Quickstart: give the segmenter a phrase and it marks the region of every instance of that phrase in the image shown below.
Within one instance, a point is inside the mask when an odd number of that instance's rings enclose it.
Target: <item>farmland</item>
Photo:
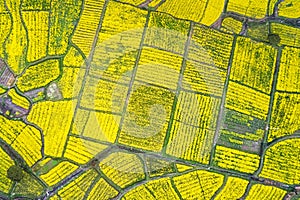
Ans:
[[[299,66],[300,46],[299,4],[293,1],[239,0],[99,0],[36,0],[0,0],[0,161],[0,199],[71,199],[110,200],[203,199],[289,200],[290,196],[296,197],[300,186],[299,168],[300,126],[299,120],[300,108]]]

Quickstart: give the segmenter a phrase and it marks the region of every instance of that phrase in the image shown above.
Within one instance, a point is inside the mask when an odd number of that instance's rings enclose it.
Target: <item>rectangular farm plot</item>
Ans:
[[[215,134],[216,124],[221,99],[218,99],[208,96],[186,92],[181,91],[179,96],[171,130],[166,152],[168,154],[180,158],[193,161],[199,162],[204,164],[208,164],[211,150],[212,149],[214,134]]]
[[[74,42],[81,50],[85,55],[87,57],[89,57],[90,51],[91,51],[95,36],[100,22],[100,18],[105,2],[105,0],[86,0],[84,3],[84,8],[81,14],[81,16],[73,36],[72,38],[72,42]]]
[[[227,10],[228,11],[234,12],[244,16],[246,16],[254,18],[261,18],[265,17],[266,13],[267,13],[268,1],[262,0],[229,0]]]
[[[233,148],[240,150],[258,154],[260,153],[261,143],[263,139],[264,134],[266,125],[266,121],[229,109],[225,109],[224,113],[224,118],[222,122],[220,132],[220,136],[218,140],[218,144],[228,147]]]
[[[228,34],[199,25],[195,25],[193,28],[193,32],[191,40],[188,51],[188,60],[192,60],[221,68],[222,69],[227,70],[229,63],[233,41],[233,35]]]
[[[29,11],[25,12],[22,12],[23,19],[28,31],[28,35],[29,43],[27,57],[28,61],[31,62],[42,58],[46,56],[47,47],[48,43],[48,24],[49,12],[45,11],[33,12],[35,11]]]
[[[179,79],[179,75],[182,63],[183,57],[165,51],[147,47],[142,48],[142,53],[139,62],[136,75],[134,80],[140,81],[167,88],[174,90],[176,90]]]
[[[176,18],[185,19],[191,20],[196,22],[200,22],[204,14],[206,5],[208,0],[201,0],[197,1],[191,0],[168,0],[162,4],[158,9],[159,12],[162,12],[170,14],[176,17]]]
[[[230,81],[229,84],[226,99],[225,107],[236,111],[245,114],[255,117],[259,119],[266,120],[266,119],[268,113],[270,98],[270,96],[268,95],[255,90],[248,87],[232,81]]]
[[[126,145],[139,148],[158,152],[162,149],[167,130],[173,103],[175,97],[175,93],[173,91],[166,89],[136,82],[135,81],[129,100],[129,102],[126,113],[124,113],[125,116],[122,128],[118,142]]]
[[[214,165],[225,169],[237,171],[251,174],[255,172],[258,168],[259,167],[260,157],[257,155],[248,153],[231,148],[226,147],[218,145],[217,144],[214,157],[213,164]]]
[[[276,60],[276,52],[274,48],[263,43],[259,43],[243,37],[238,37],[237,42],[234,53],[230,77],[230,79],[241,83],[268,94],[271,92],[272,83]]]
[[[80,101],[80,106],[86,108],[90,109],[103,111],[117,113],[121,113],[123,110],[124,105],[128,90],[128,86],[127,86],[113,82],[100,79],[92,77],[87,77],[86,84],[83,93],[83,95]]]
[[[286,47],[283,50],[281,60],[279,71],[278,81],[277,88],[275,89],[287,92],[300,92],[300,83],[299,85],[300,77],[300,59],[299,61],[300,53],[300,49],[296,48]]]
[[[144,30],[146,23],[147,11],[128,5],[117,2],[111,1],[108,4],[98,38],[93,57],[90,74],[97,76],[101,76],[108,68],[115,69],[115,71],[121,75],[126,72],[126,67],[131,67],[134,65],[128,64],[129,58],[131,62],[135,63],[135,59],[141,43]],[[126,62],[128,63],[117,63],[119,62]],[[117,66],[110,66],[115,65]]]
[[[85,137],[91,138],[100,141],[114,143],[116,139],[120,122],[120,120],[121,116],[109,113],[97,112],[90,111],[89,116],[82,134]]]
[[[294,27],[279,23],[271,23],[271,32],[275,34],[279,34],[280,38],[281,38],[280,43],[280,44],[285,45],[297,47],[300,47],[300,29],[295,27]]]
[[[157,47],[169,51],[183,55],[185,47],[188,37],[190,22],[184,20],[180,20],[173,17],[165,13],[151,12],[149,22],[145,36],[144,44],[154,47]]]
[[[300,129],[300,123],[299,119],[300,109],[300,94],[293,94],[277,92],[275,94],[274,104],[272,109],[272,113],[270,125],[270,131],[268,137],[268,142],[270,142],[274,140],[275,139],[280,138],[284,136],[290,135],[294,133]]]
[[[91,138],[95,140],[106,142],[111,142],[112,144],[115,140],[117,136],[120,120],[121,116],[116,114],[113,114],[108,112],[104,112],[89,110],[78,108],[71,128],[71,132],[70,133],[74,135],[80,135],[84,137]]]
[[[181,87],[186,90],[204,94],[209,95],[220,97],[222,96],[225,83],[226,75],[226,71],[217,67],[194,61],[187,61],[185,70],[183,74],[183,78],[182,82]]]

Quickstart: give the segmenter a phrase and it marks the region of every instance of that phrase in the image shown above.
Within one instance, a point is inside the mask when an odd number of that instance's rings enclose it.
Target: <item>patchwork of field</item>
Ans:
[[[0,161],[0,199],[89,199],[93,200],[120,199],[125,200],[154,199],[219,199],[273,200],[297,197],[299,182],[300,124],[298,118],[300,111],[300,68],[299,11],[297,1],[253,0],[152,0],[68,0],[64,1],[52,0],[0,0]],[[9,173],[15,167],[19,168],[20,181]]]

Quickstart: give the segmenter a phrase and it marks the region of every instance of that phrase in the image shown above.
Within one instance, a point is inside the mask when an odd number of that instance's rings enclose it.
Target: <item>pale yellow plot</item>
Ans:
[[[300,49],[296,48],[289,47],[285,47],[283,50],[281,58],[280,67],[279,71],[277,87],[276,89],[289,92],[300,92],[300,88],[299,84],[300,78],[300,58],[299,60],[300,54]]]
[[[19,89],[22,91],[27,91],[45,86],[54,80],[57,79],[60,74],[59,60],[57,60],[51,59],[53,60],[48,60],[43,62],[36,65],[31,66],[27,68],[24,74],[18,78],[17,84]]]
[[[279,16],[280,16],[288,18],[299,18],[300,16],[300,1],[298,0],[286,0],[282,2],[281,2],[278,7],[279,13],[278,12]]]
[[[83,132],[83,136],[95,139],[101,141],[109,142],[114,143],[116,139],[120,122],[121,116],[116,115],[108,113],[97,112],[91,111],[89,115],[89,117],[85,125],[84,131]]]
[[[84,8],[81,14],[81,16],[76,28],[75,32],[72,38],[72,42],[79,48],[80,48],[86,57],[89,57],[90,53],[96,34],[100,21],[100,17],[103,10],[103,5],[104,7],[105,0],[87,0],[85,1],[84,2]]]
[[[28,44],[26,30],[22,22],[22,16],[20,15],[21,11],[20,10],[21,0],[13,0],[6,2],[6,4],[7,8],[11,14],[12,19],[12,28],[10,34],[7,39],[5,43],[4,43],[7,55],[7,62],[8,64],[11,68],[14,73],[19,74],[22,72],[26,65],[26,52],[27,54],[26,48]]]
[[[287,191],[272,186],[268,186],[260,184],[256,184],[252,186],[249,192],[249,193],[245,199],[246,200],[251,200],[255,199],[266,200],[280,199],[284,199],[284,197],[287,192]]]
[[[84,164],[91,160],[92,158],[102,151],[107,148],[107,146],[80,138],[74,137],[75,136],[70,136],[67,143],[66,149],[64,153],[64,157],[69,159],[75,162],[80,164]]]
[[[55,102],[40,102],[34,105],[29,115],[28,116],[28,120],[33,123],[39,126],[43,130],[45,143],[45,154],[51,156],[59,157],[63,155],[62,154],[67,137],[74,112],[74,107],[73,105],[77,102],[67,101],[59,101]]]
[[[36,163],[36,162],[42,158],[42,141],[41,134],[39,130],[32,126],[27,125],[13,142],[10,146],[15,149],[22,157],[29,166],[31,166]]]
[[[176,90],[179,79],[179,75],[182,63],[183,57],[164,51],[152,48],[143,47],[142,52],[139,62],[136,75],[135,80],[144,82],[171,89]]]
[[[27,58],[28,62],[32,62],[42,58],[46,56],[47,52],[48,38],[49,12],[47,11],[25,11],[27,12],[22,12],[22,16],[24,20],[25,25],[27,28],[28,36],[29,44],[28,42]]]
[[[183,199],[195,199],[200,200],[211,199],[211,198],[216,191],[222,186],[224,177],[223,175],[215,173],[202,170],[198,170],[196,171],[190,172],[183,175],[177,176],[173,178],[174,184],[176,188],[177,188]]]
[[[254,117],[265,120],[267,116],[269,107],[270,96],[257,91],[248,87],[235,82],[230,82],[228,87],[227,96],[226,100],[225,107]]]
[[[49,171],[48,173],[41,175],[40,176],[41,179],[50,186],[53,186],[64,179],[66,177],[76,170],[79,167],[67,161],[63,161]]]
[[[171,130],[166,152],[168,154],[186,160],[199,162],[203,164],[208,164],[211,150],[213,142],[214,132],[216,131],[208,130],[204,129],[195,127],[196,126],[189,125],[175,121]]]
[[[9,193],[11,187],[13,183],[8,177],[7,179],[7,173],[6,173],[9,168],[13,165],[14,165],[14,162],[5,151],[1,148],[0,149],[0,158],[1,162],[0,167],[0,190],[5,193]]]
[[[112,82],[92,77],[86,77],[86,82],[82,97],[80,104],[82,107],[92,109],[104,111],[117,113],[121,113],[123,112],[123,108],[127,94],[128,90],[128,86],[126,86]]]
[[[58,82],[58,86],[62,94],[63,98],[77,98],[80,90],[82,86],[83,76],[84,78],[85,70],[83,70],[85,69],[64,67],[62,71],[62,76],[60,80]]]
[[[134,66],[135,65],[137,52],[140,46],[144,29],[146,22],[147,11],[128,5],[113,1],[110,1],[107,7],[97,42],[97,44],[91,65],[90,74],[100,76],[108,77],[114,81],[119,81],[120,76],[126,72],[130,73]]]
[[[215,164],[216,165],[221,168],[247,173],[251,174],[255,172],[259,166],[260,158],[258,155],[253,154],[240,151],[236,149],[228,148],[223,146],[217,145],[216,148],[214,160]]]
[[[102,171],[109,179],[122,188],[125,188],[130,185],[136,182],[143,180],[145,177],[143,165],[141,161],[137,156],[138,155],[127,153],[121,152],[117,152],[111,154],[100,162],[99,166]]]
[[[151,12],[148,27],[145,35],[144,44],[156,47],[169,51],[178,53],[182,55],[184,54],[184,51],[187,40],[190,27],[190,23],[189,21],[177,19],[172,16],[165,13]],[[152,0],[151,4],[155,2]]]
[[[238,199],[242,197],[245,192],[246,188],[248,184],[248,181],[240,178],[234,177],[228,177],[227,181],[224,187],[221,191],[216,197],[215,199],[218,200],[227,200]]]
[[[300,151],[300,138],[294,138],[292,139],[284,140],[279,142],[267,149],[265,156],[263,168],[261,174],[258,176],[270,179],[289,184],[300,184],[300,176],[299,172],[300,168],[300,162],[298,158]]]
[[[62,189],[58,191],[58,195],[63,199],[81,200],[84,199],[85,194],[89,188],[90,186],[98,175],[98,173],[97,172],[93,170],[90,170],[85,172],[76,178],[71,182],[67,185],[62,188]]]
[[[76,111],[76,115],[73,117],[74,121],[71,128],[71,133],[74,134],[80,135],[82,134],[85,127],[87,121],[89,117],[90,111],[85,110],[78,108]]]
[[[220,99],[216,99],[211,97],[193,93],[187,92],[181,92],[178,98],[176,110],[174,114],[174,119],[172,127],[170,132],[170,136],[167,147],[167,153],[176,157],[199,162],[206,164],[208,163],[214,136],[214,132],[216,125],[216,119],[217,119],[220,102]]]
[[[91,191],[87,198],[87,200],[101,199],[106,200],[104,199],[109,199],[113,198],[118,195],[118,191],[115,189],[108,183],[102,178],[95,184],[95,185]]]
[[[147,11],[129,5],[118,3],[119,2],[110,1],[108,5],[106,10],[104,19],[98,40],[98,44],[100,44],[111,37],[117,34],[134,29],[143,29],[146,21]],[[131,39],[140,36],[141,40],[142,32],[137,35],[128,35],[124,34],[125,38],[120,38],[122,43],[126,47],[130,47],[134,48],[135,45],[138,45],[134,42],[132,43]]]
[[[220,97],[222,96],[226,77],[226,71],[204,63],[193,61],[187,61],[182,82],[182,87],[185,89],[192,91],[198,92],[209,95],[214,95]]]

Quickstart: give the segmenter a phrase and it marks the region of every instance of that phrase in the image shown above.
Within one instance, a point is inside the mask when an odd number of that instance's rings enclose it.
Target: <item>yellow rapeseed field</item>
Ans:
[[[228,177],[227,181],[224,187],[218,195],[217,195],[215,199],[218,200],[228,200],[237,199],[241,198],[245,191],[248,184],[248,181],[240,178],[234,177]]]
[[[74,113],[74,107],[72,101],[63,101],[49,102],[40,102],[34,105],[29,115],[28,116],[28,120],[33,123],[37,124],[43,131],[45,143],[45,154],[51,156],[59,157],[63,155],[62,154],[70,128],[72,117]]]
[[[228,148],[223,146],[217,145],[216,148],[214,160],[215,165],[222,168],[247,173],[254,173],[257,169],[258,168],[260,159],[258,155],[248,153],[238,150],[232,148]]]
[[[74,34],[72,38],[72,42],[79,47],[86,57],[89,57],[93,42],[94,42],[94,38],[96,35],[96,31],[97,31],[100,20],[100,18],[105,1],[106,0],[99,0],[101,1],[93,0],[87,0],[85,1],[84,2],[84,8],[77,26]]]
[[[27,61],[32,62],[42,58],[46,56],[47,52],[48,38],[48,29],[49,21],[48,23],[49,16],[49,12],[47,11],[25,11],[27,12],[22,12],[23,19],[28,31],[28,40],[29,40],[28,44]]]
[[[286,193],[286,191],[272,186],[268,186],[260,184],[256,184],[252,186],[247,197],[246,196],[246,200],[261,199],[283,199]]]
[[[102,172],[111,180],[121,188],[125,188],[130,185],[136,182],[143,180],[145,177],[143,165],[140,159],[137,155],[128,153],[121,152],[117,152],[111,154],[107,157],[101,161],[99,165]]]
[[[223,175],[203,170],[198,170],[196,171],[191,172],[181,175],[177,176],[173,178],[174,184],[183,199],[195,199],[195,198],[200,200],[211,199],[211,198],[216,191],[222,186],[224,177]]]
[[[40,177],[47,185],[52,186],[56,184],[60,181],[62,180],[77,169],[79,167],[67,161],[63,161],[53,168],[50,171],[45,174],[40,175]]]
[[[13,182],[8,178],[6,173],[9,168],[13,165],[14,165],[14,162],[5,151],[1,148],[0,149],[0,158],[1,162],[0,167],[0,190],[5,193],[9,193],[10,189],[12,186]]]
[[[98,174],[95,170],[91,169],[92,170],[89,170],[79,176],[74,180],[60,190],[58,192],[59,197],[63,199],[74,199],[78,200],[83,199],[86,193],[90,186],[94,181]]]
[[[51,59],[43,62],[36,65],[31,66],[27,69],[26,70],[24,74],[18,78],[17,84],[19,89],[24,92],[25,91],[27,91],[45,86],[54,80],[57,79],[60,74],[59,60],[55,59]]]
[[[298,119],[298,117],[300,113],[300,94],[275,93],[274,105],[272,111],[271,121],[270,126],[270,130],[268,136],[268,142],[270,142],[277,138],[290,135],[294,133],[300,129],[300,123]]]
[[[84,164],[88,162],[90,160],[96,155],[100,152],[107,148],[107,147],[108,146],[97,143],[89,141],[86,140],[82,138],[78,138],[73,136],[70,136],[67,143],[66,149],[64,153],[64,157],[69,159],[79,164]]]
[[[20,14],[21,0],[14,0],[7,2],[7,8],[11,14],[12,29],[9,31],[11,31],[5,43],[4,42],[7,55],[7,62],[13,71],[14,72],[18,74],[22,72],[22,71],[25,67],[26,57],[26,47],[28,44],[26,30],[22,22]]]
[[[300,144],[300,138],[295,138],[293,139],[289,139],[281,141],[268,148],[266,152],[265,157],[263,168],[261,173],[259,176],[270,179],[289,184],[300,184],[300,174],[298,173],[300,169],[300,163],[299,159],[297,159],[300,152],[299,146]]]
[[[87,198],[87,200],[93,200],[98,198],[101,199],[109,199],[115,197],[118,193],[119,192],[115,189],[108,183],[102,178],[101,179],[97,181],[97,182],[91,191]]]

